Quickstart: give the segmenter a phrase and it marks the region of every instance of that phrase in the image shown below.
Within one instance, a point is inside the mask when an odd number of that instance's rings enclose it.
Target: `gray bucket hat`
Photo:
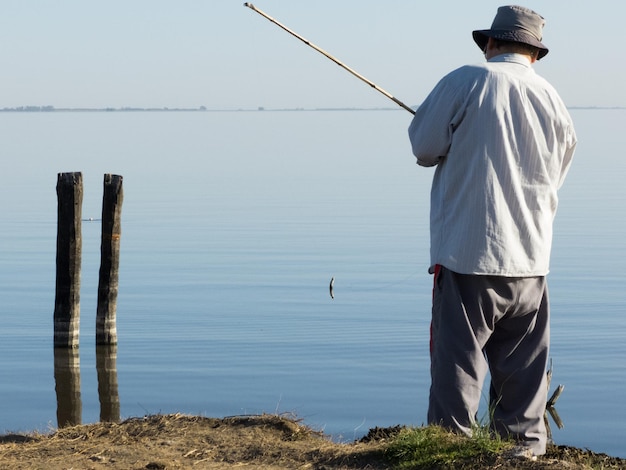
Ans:
[[[541,43],[542,37],[542,31],[545,24],[545,19],[532,10],[520,6],[512,5],[499,7],[496,15],[490,29],[484,30],[476,30],[472,33],[474,41],[484,52],[489,37],[506,41],[518,42],[530,45],[539,49],[538,60],[543,57],[550,51]]]

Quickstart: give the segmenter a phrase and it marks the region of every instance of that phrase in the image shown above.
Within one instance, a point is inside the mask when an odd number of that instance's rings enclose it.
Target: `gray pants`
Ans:
[[[504,437],[511,438],[531,448],[536,456],[544,454],[546,446],[546,430],[544,420],[547,395],[546,371],[549,346],[549,311],[546,277],[514,278],[495,276],[463,275],[439,266],[434,280],[431,343],[431,384],[428,415],[428,423],[441,425],[471,435],[477,419],[477,413],[482,394],[482,388],[487,372],[492,373],[489,397],[489,418],[491,427]]]

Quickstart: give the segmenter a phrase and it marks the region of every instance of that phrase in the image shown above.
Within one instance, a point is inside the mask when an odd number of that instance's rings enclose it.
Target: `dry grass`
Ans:
[[[243,467],[271,469],[296,468],[367,468],[368,462],[374,463],[383,457],[379,445],[363,444],[344,445],[333,443],[329,439],[294,420],[275,415],[247,416],[218,419],[175,414],[130,419],[118,424],[104,423],[66,428],[50,435],[4,436],[0,445],[0,467],[9,469],[44,469],[48,470],[83,469],[141,469],[220,468]]]
[[[363,469],[380,470],[393,468],[384,455],[387,444],[397,432],[398,428],[374,429],[363,442],[343,444],[333,442],[327,437],[288,417],[273,415],[229,417],[221,419],[174,414],[132,418],[118,424],[102,423],[65,428],[48,435],[6,435],[0,437],[0,469],[88,470],[93,469],[154,469],[230,469],[234,468],[335,470]],[[570,448],[553,448],[547,457],[533,463],[508,462],[497,456],[490,456],[471,462],[461,462],[453,468],[492,469],[526,468],[531,469],[609,469],[626,468],[625,461]]]

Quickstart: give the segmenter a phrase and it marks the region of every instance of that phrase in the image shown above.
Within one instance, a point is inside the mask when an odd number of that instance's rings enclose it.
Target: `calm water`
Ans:
[[[428,333],[431,279],[428,273],[428,195],[433,171],[415,166],[405,133],[411,115],[401,110],[342,112],[102,113],[0,114],[0,317],[0,432],[56,428],[58,410],[84,423],[99,421],[101,411],[127,417],[153,413],[181,412],[217,416],[269,412],[293,412],[310,425],[344,440],[359,437],[372,426],[424,423],[429,382]],[[626,385],[625,338],[626,225],[624,219],[626,161],[620,139],[626,124],[626,110],[573,110],[581,144],[560,199],[551,274],[554,382],[566,385],[557,407],[566,427],[553,429],[555,442],[626,457],[626,407],[621,396]],[[81,345],[73,370],[58,356],[56,374],[52,343],[55,267],[57,172],[82,171],[85,183],[83,218],[100,219],[103,173],[124,175],[122,252],[118,306],[118,348],[105,370],[97,360],[94,342],[100,227],[99,221],[84,221],[81,302]],[[119,411],[98,390],[99,380],[119,393]],[[329,278],[335,277],[335,299],[328,295]]]

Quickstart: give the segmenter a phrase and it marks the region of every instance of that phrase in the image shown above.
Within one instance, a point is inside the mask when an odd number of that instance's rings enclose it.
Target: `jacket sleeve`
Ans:
[[[413,153],[419,165],[427,167],[437,165],[447,154],[451,144],[453,131],[458,123],[456,122],[461,114],[459,98],[458,94],[459,90],[455,87],[451,76],[447,76],[441,80],[418,108],[410,125],[408,131]]]
[[[569,170],[571,163],[576,147],[577,143],[577,139],[576,134],[574,130],[573,125],[570,125],[570,131],[568,137],[566,149],[563,158],[561,169],[560,179],[558,185],[559,189],[563,184],[566,176]]]

